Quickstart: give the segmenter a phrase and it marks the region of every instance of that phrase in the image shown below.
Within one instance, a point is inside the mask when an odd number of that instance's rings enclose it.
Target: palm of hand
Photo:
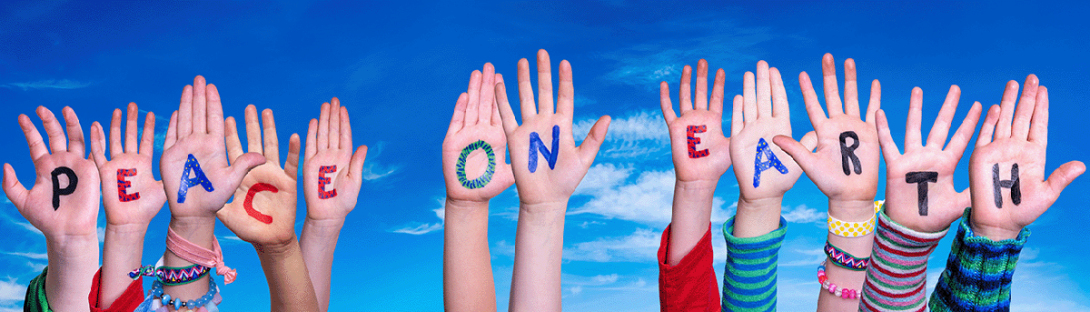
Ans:
[[[947,228],[955,220],[960,217],[967,203],[962,200],[961,194],[953,186],[953,175],[960,156],[931,147],[918,147],[913,150],[909,150],[895,160],[887,160],[886,213],[894,220],[909,228],[925,232],[936,232]],[[919,184],[906,182],[906,175],[911,172],[937,172],[937,182],[928,182],[927,200],[929,204],[926,212],[920,210],[919,195]]]
[[[510,166],[506,164],[504,155],[507,149],[507,141],[501,126],[488,124],[477,124],[461,129],[456,133],[448,134],[443,144],[443,171],[446,182],[448,198],[455,200],[462,200],[478,202],[484,202],[496,196],[508,188],[514,181]],[[482,148],[472,152],[464,162],[464,171],[466,180],[472,180],[486,173],[490,161],[494,161],[493,175],[490,180],[482,187],[471,189],[462,185],[458,177],[458,164],[463,150],[478,140],[484,141],[490,145],[492,150],[492,160],[488,159],[487,154]]]
[[[549,116],[539,115],[535,119],[520,126],[507,137],[510,144],[512,162],[518,164],[527,164],[527,166],[514,166],[514,177],[519,181],[517,185],[520,201],[524,203],[543,203],[552,201],[558,198],[565,198],[570,197],[590,167],[590,163],[585,163],[578,155],[571,130],[571,123],[562,119],[562,116],[554,115]],[[555,157],[555,167],[551,167],[544,154],[534,146],[536,166],[529,166],[531,142],[530,138],[531,133],[536,133],[540,139]],[[552,128],[559,126],[558,144],[560,150],[553,150],[551,144],[554,140]],[[529,171],[531,167],[536,167],[534,172]]]
[[[22,202],[13,202],[27,220],[48,237],[61,237],[65,235],[95,235],[98,209],[100,181],[93,162],[74,152],[60,152],[42,156],[34,161],[37,177],[36,183]],[[59,208],[54,209],[53,202],[54,192],[52,182],[52,171],[60,167],[70,168],[76,174],[78,181],[74,192],[69,195],[59,196]],[[64,174],[59,176],[60,185],[69,185]]]
[[[1004,138],[975,149],[971,157],[969,169],[973,211],[973,223],[983,226],[1016,232],[1030,224],[1046,211],[1055,199],[1053,191],[1044,180],[1045,147],[1039,144],[1023,140]],[[1000,188],[998,193],[995,192],[993,180],[993,167],[998,164],[999,171],[998,180],[1011,180],[1011,169],[1016,163],[1019,170],[1018,177],[1021,201],[1017,204],[1012,201],[1011,188]],[[994,199],[996,194],[1002,197],[1002,206],[998,208]]]
[[[827,119],[816,131],[818,138],[817,150],[814,154],[815,162],[812,167],[815,172],[808,174],[817,187],[831,199],[844,200],[871,200],[875,197],[879,175],[879,155],[880,149],[875,127],[855,117],[844,115],[839,115]],[[852,152],[842,151],[841,135],[850,132],[854,133],[858,138],[858,145]],[[858,174],[855,170],[855,164],[849,154],[854,154],[858,159],[861,170]],[[843,144],[849,147],[855,145],[852,138],[846,138]],[[848,161],[844,163],[843,157],[848,157]],[[848,170],[847,175],[844,170],[845,164]]]
[[[222,208],[238,186],[238,182],[231,184],[223,137],[210,134],[199,134],[195,133],[180,139],[173,145],[163,152],[160,167],[161,174],[167,197],[174,205],[170,205],[172,215],[179,217],[205,217],[214,216],[216,212]],[[186,193],[184,202],[180,202],[179,193],[182,179],[195,177],[195,170],[186,170],[186,165],[191,154],[199,162],[200,169],[211,184],[214,190],[209,192],[199,185],[191,185],[189,189],[181,191]]]
[[[307,218],[314,220],[339,219],[345,218],[355,207],[358,196],[359,188],[347,185],[355,182],[346,177],[350,160],[352,156],[351,149],[331,149],[319,151],[313,156],[306,159],[304,163],[304,197],[308,203],[322,203],[318,205],[307,205]],[[337,195],[329,198],[320,198],[319,191],[331,192],[335,190]],[[321,174],[321,168],[327,166],[335,166],[336,171]],[[319,175],[331,180],[323,188],[319,183]]]
[[[244,177],[242,182],[234,194],[234,199],[223,211],[246,211],[248,215],[234,214],[228,217],[221,212],[220,219],[241,239],[248,242],[259,244],[281,243],[289,241],[295,237],[294,226],[297,203],[297,182],[295,177],[287,174],[278,164],[267,163],[253,169]],[[251,201],[249,207],[245,206],[247,200]],[[270,184],[275,191],[269,189]]]
[[[716,182],[728,170],[732,163],[731,146],[731,139],[724,136],[722,129],[722,114],[708,110],[688,110],[668,124],[671,141],[673,160],[678,181],[691,182],[697,181]],[[700,140],[694,149],[699,152],[706,149],[708,155],[694,158],[689,154],[688,131],[689,126],[705,126],[707,131],[693,135]]]
[[[136,169],[136,175],[124,178],[131,185],[125,190],[127,194],[139,194],[139,199],[125,202],[120,199],[120,189],[113,183],[102,183],[103,200],[108,223],[112,225],[139,224],[148,224],[159,211],[167,199],[162,182],[155,180],[152,170],[152,157],[138,154],[122,154],[115,157],[98,168],[101,177],[112,177],[117,175],[119,169]]]
[[[783,194],[790,190],[801,175],[802,170],[795,160],[788,155],[776,145],[772,143],[772,138],[778,135],[792,136],[789,118],[777,117],[761,117],[756,121],[745,125],[743,130],[733,135],[730,150],[732,158],[735,162],[734,170],[742,197],[751,200],[783,196]],[[774,167],[767,168],[760,176],[759,187],[756,182],[750,183],[755,179],[756,163],[761,162],[770,162],[769,156],[758,155],[760,139],[764,139],[767,146],[787,171],[782,174]],[[753,166],[749,161],[753,159]]]

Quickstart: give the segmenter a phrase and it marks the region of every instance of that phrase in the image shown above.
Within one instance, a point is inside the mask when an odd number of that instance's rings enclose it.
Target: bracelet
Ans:
[[[828,280],[825,271],[825,267],[826,261],[823,261],[818,267],[817,275],[819,283],[821,284],[822,288],[828,291],[835,296],[847,299],[856,299],[860,297],[860,291],[846,288],[839,288]]]
[[[167,249],[184,260],[210,268],[216,268],[217,274],[224,275],[225,284],[229,284],[233,282],[237,275],[236,271],[228,267],[224,264],[222,253],[217,239],[213,236],[213,250],[209,250],[195,244],[176,234],[172,229],[168,227],[168,233],[166,243]]]
[[[826,255],[833,260],[833,264],[843,268],[855,271],[862,271],[866,270],[870,262],[870,257],[862,258],[858,258],[848,253],[843,251],[827,242],[824,248]]]
[[[875,215],[866,221],[860,222],[850,222],[837,219],[830,214],[828,217],[828,228],[830,233],[838,236],[850,238],[864,236],[873,232],[875,227],[877,213],[880,211],[884,201],[874,201]]]
[[[149,265],[134,270],[128,274],[131,279],[136,280],[141,276],[154,277],[167,286],[176,286],[188,284],[205,276],[210,272],[210,268],[196,264],[185,267],[173,267]]]
[[[209,276],[209,289],[206,294],[195,300],[182,301],[181,299],[173,298],[169,295],[164,293],[163,284],[157,280],[153,282],[151,291],[149,292],[148,299],[135,309],[136,312],[166,312],[168,306],[172,306],[175,311],[197,311],[214,312],[218,311],[217,305],[223,301],[218,291],[218,287],[212,276]],[[180,310],[184,307],[187,310]]]

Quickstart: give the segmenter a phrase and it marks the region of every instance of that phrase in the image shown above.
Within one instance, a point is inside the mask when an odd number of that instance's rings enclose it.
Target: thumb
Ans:
[[[361,145],[353,155],[349,162],[349,166],[348,170],[344,170],[347,174],[355,184],[356,185],[360,185],[362,182],[362,172],[366,157],[368,149],[367,145]]]
[[[787,136],[782,135],[778,135],[773,138],[774,143],[794,159],[803,170],[805,172],[812,172],[812,166],[815,161],[810,149],[799,142]]]
[[[605,115],[600,118],[594,125],[589,132],[587,136],[578,148],[577,153],[584,163],[589,167],[593,162],[605,138],[611,120],[611,116]]]
[[[259,153],[254,152],[250,152],[241,155],[228,168],[230,184],[235,188],[240,184],[242,180],[250,170],[265,163],[266,161],[265,157]]]
[[[970,188],[967,188],[961,192],[959,192],[956,196],[955,202],[957,203],[957,208],[959,212],[963,211],[965,207],[966,208],[971,206],[971,197]]]
[[[1046,182],[1052,193],[1051,201],[1054,202],[1059,196],[1063,189],[1069,185],[1072,181],[1086,171],[1086,165],[1079,161],[1072,161],[1062,165],[1051,174]]]
[[[3,190],[9,199],[22,214],[23,212],[23,208],[28,191],[26,189],[19,181],[13,167],[9,164],[5,162],[3,172]]]
[[[217,218],[230,230],[237,235],[238,218],[239,216],[238,211],[241,205],[233,204],[228,204],[223,208],[219,210],[216,214]]]

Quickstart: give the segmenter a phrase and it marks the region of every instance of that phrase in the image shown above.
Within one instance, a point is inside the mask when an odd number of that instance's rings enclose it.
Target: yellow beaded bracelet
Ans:
[[[872,233],[874,229],[876,221],[876,214],[880,211],[884,201],[874,201],[875,215],[866,221],[860,222],[850,222],[837,219],[830,215],[828,218],[828,228],[830,233],[838,236],[851,238],[863,236]]]

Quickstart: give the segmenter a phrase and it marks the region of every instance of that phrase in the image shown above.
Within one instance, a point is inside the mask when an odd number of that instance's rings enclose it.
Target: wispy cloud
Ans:
[[[439,198],[437,201],[439,206],[440,207],[432,210],[441,221],[437,223],[430,223],[412,222],[406,225],[390,230],[390,232],[414,235],[422,235],[443,229],[445,222],[445,199]]]
[[[660,236],[658,232],[647,229],[639,229],[627,236],[619,237],[599,238],[593,241],[577,243],[563,251],[563,259],[571,261],[610,262],[645,262],[656,257],[656,252],[659,246]]]
[[[20,252],[19,252],[3,252],[4,254],[23,257],[36,260],[47,260],[49,256],[45,253]]]
[[[219,236],[220,240],[229,242],[234,243],[246,243],[245,241],[238,237],[233,235],[228,235],[230,236]]]
[[[631,166],[622,166],[606,163],[592,166],[585,179],[588,183],[577,188],[576,194],[593,196],[590,200],[580,207],[572,210],[571,214],[591,213],[613,218],[637,222],[653,226],[657,228],[663,228],[670,222],[675,176],[672,170],[666,171],[647,170],[639,173],[633,182],[627,182],[635,173]],[[722,198],[717,197],[713,198],[712,222],[718,224],[729,218],[730,214]]]
[[[25,298],[26,288],[25,286],[21,285],[13,278],[9,278],[8,280],[0,280],[0,306],[7,306],[23,300]]]
[[[25,91],[29,90],[52,89],[78,89],[90,86],[90,83],[76,81],[65,79],[58,80],[54,79],[48,79],[46,80],[42,80],[30,82],[16,82],[0,85],[0,87],[21,89]]]
[[[665,126],[665,122],[659,113],[645,110],[631,113],[626,116],[619,117],[611,120],[610,127],[602,148],[598,155],[613,158],[630,158],[645,157],[651,155],[663,155],[669,152],[669,134]],[[587,134],[598,119],[584,119],[573,123],[573,133],[577,141],[581,141]]]
[[[379,141],[373,148],[369,149],[367,159],[365,162],[362,172],[363,180],[372,181],[384,178],[393,174],[399,170],[400,166],[383,166],[379,164],[377,160],[381,155],[385,145],[385,142]]]
[[[789,222],[798,223],[810,223],[825,220],[827,215],[825,212],[820,212],[803,204],[795,207],[796,208],[786,207],[786,206],[782,208],[782,217]]]

